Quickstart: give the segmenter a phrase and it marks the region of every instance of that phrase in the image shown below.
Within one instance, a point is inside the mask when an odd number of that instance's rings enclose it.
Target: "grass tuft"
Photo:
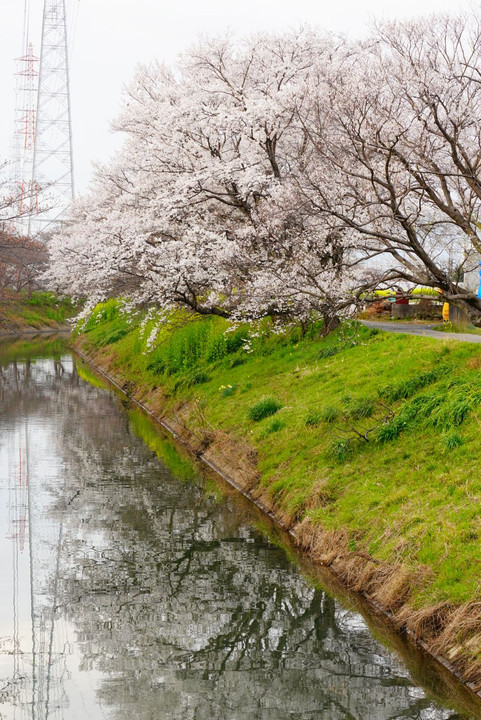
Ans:
[[[211,376],[207,373],[204,371],[199,371],[194,374],[191,379],[190,384],[191,386],[200,385],[208,382],[211,380]]]
[[[318,354],[318,358],[320,359],[324,359],[332,357],[340,352],[342,348],[339,347],[334,345],[332,345],[327,347],[320,350]]]
[[[248,417],[255,422],[259,422],[267,417],[271,416],[278,412],[282,408],[282,404],[277,399],[270,397],[266,397],[259,401],[248,410]]]
[[[440,376],[449,370],[446,368],[438,368],[422,373],[417,376],[392,384],[386,386],[378,390],[379,396],[389,402],[395,402],[399,400],[409,398],[421,389],[435,382]]]
[[[376,407],[375,401],[370,398],[359,398],[352,401],[349,405],[348,409],[348,413],[353,419],[357,420],[372,417],[375,411]]]
[[[334,423],[341,416],[341,412],[339,408],[332,406],[326,405],[321,408],[319,413],[321,420],[329,424]]]
[[[330,444],[328,450],[328,454],[334,459],[338,462],[343,463],[350,457],[352,453],[352,449],[351,444],[348,439],[334,439]]]
[[[375,435],[375,439],[380,443],[384,443],[395,440],[398,438],[401,432],[404,428],[404,422],[398,418],[397,418],[380,426],[377,430]]]
[[[443,441],[447,449],[452,450],[462,445],[464,441],[460,435],[457,432],[454,431],[447,433],[443,436]]]
[[[267,433],[274,433],[279,431],[285,427],[286,427],[286,423],[277,417],[276,419],[272,420],[270,424],[268,426],[266,430]]]
[[[308,427],[315,427],[321,424],[323,419],[322,418],[322,413],[319,411],[310,411],[307,416],[305,420],[305,425]]]

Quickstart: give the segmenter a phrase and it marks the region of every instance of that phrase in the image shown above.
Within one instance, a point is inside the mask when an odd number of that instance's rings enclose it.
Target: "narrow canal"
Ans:
[[[308,579],[276,534],[253,509],[209,478],[196,477],[195,467],[139,412],[125,407],[116,395],[85,380],[86,372],[57,340],[0,343],[0,581],[0,719],[5,720],[98,720],[285,720],[289,719],[380,720],[399,718],[438,720],[479,717],[476,704],[454,681],[450,686],[428,661],[399,643],[396,650],[375,638],[360,612],[335,600],[319,580]]]

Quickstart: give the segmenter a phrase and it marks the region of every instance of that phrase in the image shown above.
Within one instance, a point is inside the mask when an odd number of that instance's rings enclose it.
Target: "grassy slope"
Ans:
[[[56,329],[74,314],[74,308],[68,299],[61,300],[56,296],[50,293],[40,292],[36,292],[29,294],[11,294],[0,296],[0,333],[14,333],[26,330],[41,330],[50,328]]]
[[[203,425],[247,441],[257,449],[261,490],[284,519],[297,524],[307,517],[328,531],[344,530],[351,553],[367,553],[378,561],[402,567],[415,579],[409,600],[412,607],[423,608],[446,602],[459,605],[481,599],[480,565],[481,433],[481,346],[400,335],[374,334],[364,328],[342,330],[340,335],[322,340],[315,328],[302,340],[298,328],[282,336],[270,334],[268,324],[254,331],[245,327],[224,335],[226,324],[220,320],[175,321],[174,328],[164,329],[148,351],[145,346],[156,319],[141,327],[138,320],[118,313],[113,302],[100,309],[84,329],[83,345],[107,355],[123,378],[150,387],[163,387],[165,414],[175,411],[181,401],[190,403],[190,427]],[[257,422],[249,418],[253,407],[268,396],[283,406],[274,414]],[[481,660],[480,646],[472,646],[469,652],[474,660]],[[367,442],[355,435],[370,429]]]

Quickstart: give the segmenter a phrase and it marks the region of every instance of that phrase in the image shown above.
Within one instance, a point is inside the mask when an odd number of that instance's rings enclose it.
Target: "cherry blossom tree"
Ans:
[[[374,287],[436,287],[444,298],[464,310],[474,324],[481,325],[481,299],[464,281],[465,272],[477,266],[481,244],[479,232],[480,165],[481,33],[476,16],[465,19],[440,18],[380,26],[367,42],[349,43],[305,29],[279,36],[259,35],[237,44],[230,37],[203,41],[185,53],[175,71],[156,63],[139,69],[126,94],[124,107],[114,127],[126,135],[123,150],[99,172],[90,193],[78,203],[71,225],[57,234],[51,244],[51,283],[95,300],[112,295],[128,295],[133,301],[239,318],[275,314],[307,318],[314,311],[322,313],[329,328]]]
[[[23,227],[23,222],[31,211],[31,194],[23,188],[9,181],[7,175],[9,168],[8,163],[4,163],[0,168],[0,293],[9,290],[17,291],[31,289],[38,286],[38,279],[45,267],[47,252],[44,244],[26,237]]]
[[[292,181],[308,149],[306,132],[295,113],[308,87],[308,77],[320,57],[327,58],[336,51],[332,39],[304,30],[282,37],[258,36],[237,47],[229,38],[201,43],[183,56],[178,75],[158,64],[141,68],[127,92],[126,103],[115,127],[127,135],[121,155],[99,172],[92,193],[78,205],[73,225],[59,234],[52,244],[52,281],[61,285],[66,279],[71,290],[97,297],[118,293],[128,294],[138,301],[185,305],[198,312],[238,316],[257,316],[266,312],[298,316],[316,309],[333,316],[332,307],[351,304],[342,293],[341,254],[329,251],[330,244],[339,245],[339,237],[327,234],[317,216],[312,223],[304,211],[305,201]]]
[[[21,290],[31,290],[39,287],[38,281],[41,274],[45,269],[47,258],[47,252],[44,243],[22,236],[0,231],[0,294],[5,291],[12,290],[17,292]]]
[[[354,249],[354,261],[364,263],[371,270],[367,275],[373,282],[390,287],[400,282],[406,287],[416,285],[438,288],[445,300],[461,308],[475,325],[481,326],[481,301],[473,288],[468,289],[464,283],[464,273],[477,265],[481,248],[479,231],[480,173],[481,32],[478,18],[440,17],[381,26],[373,40],[337,65],[320,67],[317,81],[308,103],[298,111],[315,150],[303,179],[303,190],[313,209],[331,225],[333,231],[344,233],[348,246]],[[319,92],[320,85],[327,89],[328,104]]]

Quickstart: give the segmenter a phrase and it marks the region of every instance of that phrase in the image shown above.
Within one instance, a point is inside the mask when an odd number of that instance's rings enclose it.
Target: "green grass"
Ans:
[[[469,324],[467,326],[450,322],[447,322],[437,328],[440,332],[457,333],[465,333],[472,334],[481,335],[481,329]]]
[[[259,422],[262,420],[275,414],[282,408],[282,404],[276,399],[267,397],[260,400],[251,407],[249,408],[248,413],[249,418],[255,422]]]
[[[461,602],[480,597],[481,479],[481,349],[479,345],[371,331],[363,326],[345,326],[325,339],[315,323],[306,332],[292,326],[279,333],[271,321],[229,329],[227,321],[217,318],[192,318],[184,313],[169,316],[154,312],[144,323],[140,313],[132,316],[123,312],[122,303],[112,301],[97,309],[84,328],[84,342],[111,356],[121,376],[164,391],[166,415],[182,402],[201,407],[205,422],[247,442],[257,450],[262,485],[281,512],[299,520],[306,516],[328,529],[347,529],[351,548],[366,551],[382,561],[405,564],[409,568],[429,567],[429,582],[419,591],[415,601],[422,605],[444,601]],[[150,350],[145,343],[157,324],[158,333]],[[199,422],[193,410],[190,423]]]
[[[60,298],[53,293],[43,292],[34,292],[29,294],[23,293],[11,294],[0,299],[0,332],[5,331],[9,332],[16,329],[21,330],[25,328],[44,329],[62,324],[75,314],[76,309],[69,298]]]

